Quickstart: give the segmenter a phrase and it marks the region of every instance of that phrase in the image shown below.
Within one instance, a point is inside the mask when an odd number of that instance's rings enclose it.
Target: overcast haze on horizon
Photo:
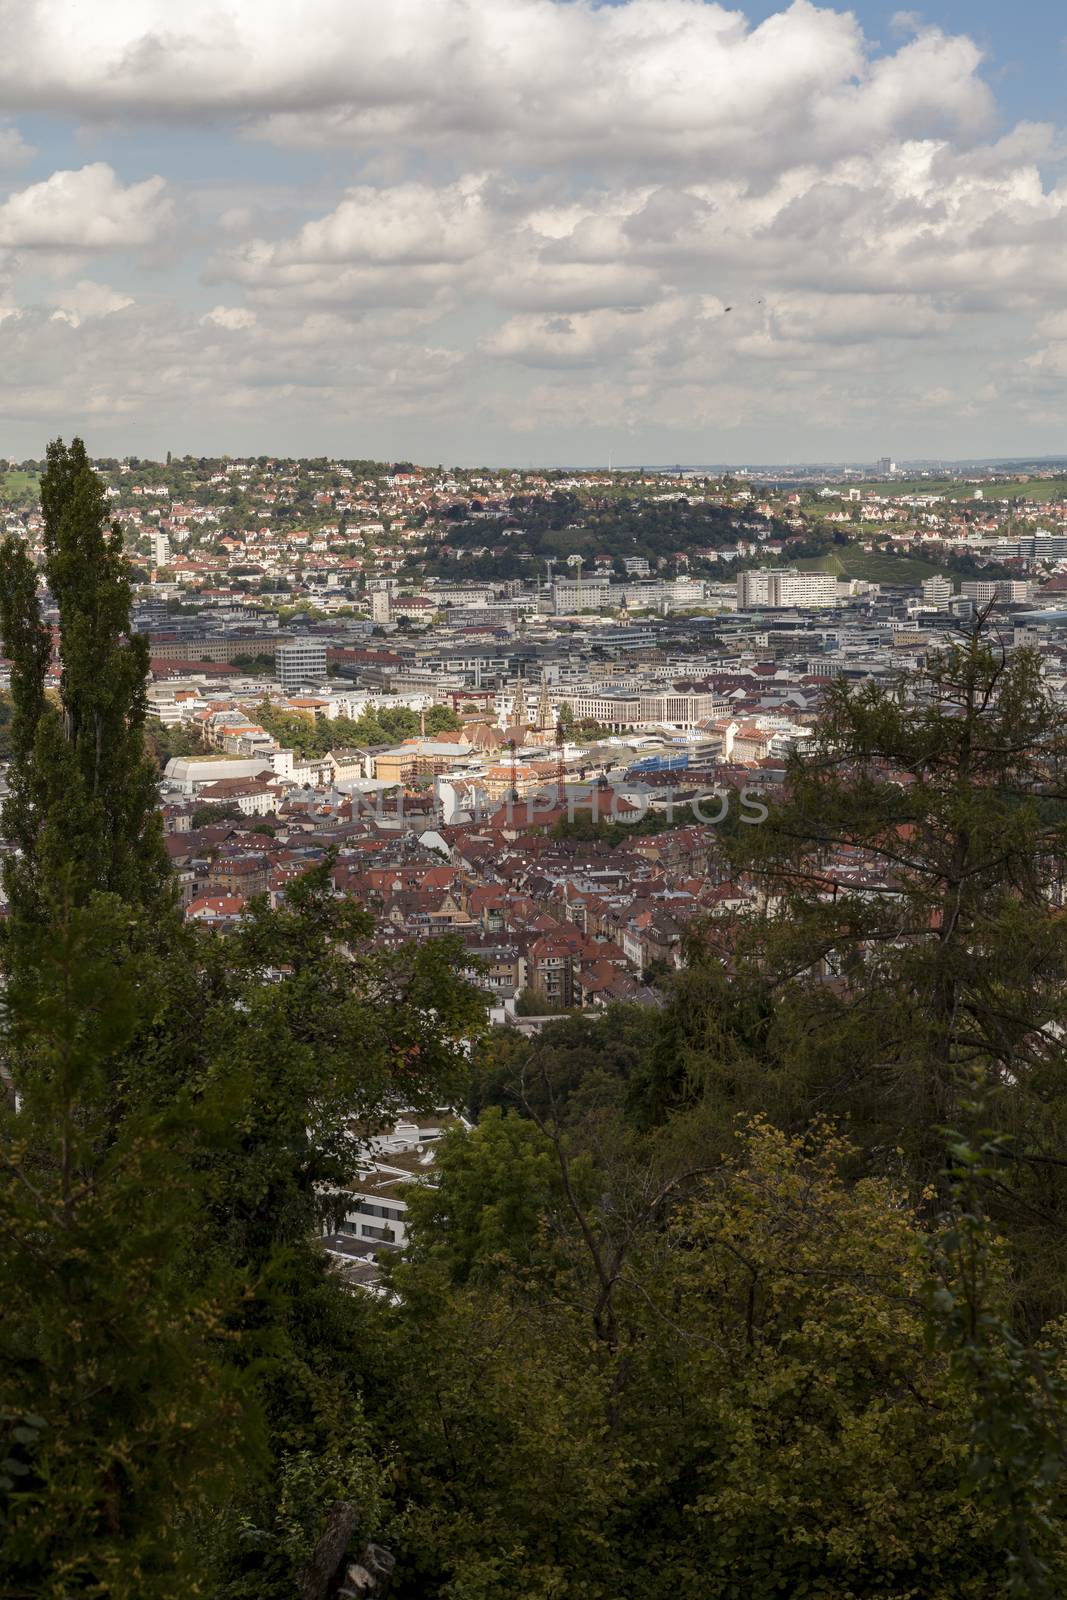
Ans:
[[[556,464],[783,461],[1047,454],[1067,452],[1067,124],[1062,95],[1067,23],[1056,6],[946,3],[916,14],[878,5],[734,9],[697,0],[303,0],[101,0],[0,0],[0,455],[38,456],[53,433],[83,433],[93,454],[325,454],[454,463]]]

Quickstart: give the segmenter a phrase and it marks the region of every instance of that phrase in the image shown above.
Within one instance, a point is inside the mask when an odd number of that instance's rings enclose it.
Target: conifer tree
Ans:
[[[351,1301],[315,1240],[330,1194],[354,1172],[353,1117],[372,1123],[391,1105],[432,1103],[458,1090],[466,1040],[485,1014],[448,942],[385,954],[367,948],[368,918],[332,891],[330,858],[289,889],[282,910],[255,901],[242,928],[225,939],[178,917],[156,807],[156,772],[144,744],[146,644],[130,634],[130,588],[117,529],[108,526],[105,495],[80,443],[51,445],[42,490],[46,532],[43,572],[58,610],[59,695],[47,683],[53,643],[38,602],[38,575],[24,545],[9,539],[0,550],[0,623],[12,669],[12,758],[2,832],[17,852],[4,867],[11,911],[0,945],[0,1058],[19,1091],[0,1111],[0,1430],[0,1594],[66,1600],[76,1594],[130,1600],[180,1592],[262,1600],[291,1593],[337,1499],[360,1500],[359,1537],[372,1532],[376,1475],[361,1425]]]
[[[156,804],[156,775],[144,743],[148,643],[130,630],[130,588],[120,530],[109,521],[105,488],[90,463],[80,438],[68,447],[59,439],[49,445],[40,487],[45,530],[43,573],[59,614],[58,647],[60,678],[58,698],[45,691],[53,639],[42,621],[34,566],[23,542],[11,536],[0,547],[0,629],[12,667],[13,761],[10,794],[3,810],[3,834],[19,851],[5,864],[5,883],[14,916],[41,921],[57,896],[82,904],[95,890],[116,893],[129,905],[159,909],[168,896],[167,865]]]
[[[112,1063],[144,1034],[150,1001],[137,961],[115,961],[127,933],[128,914],[117,897],[98,896],[41,926],[23,925],[18,972],[8,977],[1,1043],[34,1063],[16,1106],[0,1105],[0,1593],[12,1600],[64,1600],[89,1594],[112,1600],[156,1600],[175,1593],[202,1594],[214,1560],[198,1533],[232,1497],[243,1495],[263,1455],[262,1415],[235,1323],[248,1287],[238,1270],[210,1261],[189,1263],[205,1199],[197,1149],[226,1135],[208,1101],[177,1095],[164,1111],[125,1106],[116,1118]]]
[[[821,1110],[848,1110],[872,1131],[935,1130],[954,1118],[960,1091],[976,1072],[1008,1097],[1060,1060],[1067,951],[1062,862],[1067,850],[1067,717],[1045,686],[1033,652],[1006,653],[985,622],[959,644],[932,657],[923,671],[887,685],[836,681],[827,686],[815,739],[789,763],[784,798],[762,827],[749,829],[730,847],[762,891],[763,912],[712,931],[688,981],[687,1015],[708,1021],[707,1051],[688,1033],[674,1062],[680,1092],[688,1054],[692,1089],[737,1081],[741,1055],[764,1059],[756,1090],[768,1108],[790,1114],[814,1095]],[[713,1005],[694,1004],[717,970],[730,980]],[[944,1146],[935,1138],[926,1156],[940,1170]]]

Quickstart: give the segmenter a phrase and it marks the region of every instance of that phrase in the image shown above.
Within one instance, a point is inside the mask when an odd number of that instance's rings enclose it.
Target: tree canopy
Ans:
[[[373,1537],[395,1555],[395,1600],[730,1600],[816,1594],[843,1600],[1055,1600],[1067,1590],[1067,1279],[1062,1266],[1067,990],[1064,983],[1064,715],[1028,652],[1002,649],[985,621],[915,679],[889,688],[831,682],[813,749],[797,755],[766,825],[729,838],[730,868],[759,892],[748,915],[714,916],[690,930],[684,970],[665,978],[662,1009],[629,1006],[488,1032],[483,1000],[462,978],[471,954],[451,937],[378,945],[369,912],[336,892],[330,855],[223,934],[182,919],[162,848],[144,714],[143,649],[130,634],[127,568],[81,444],[48,448],[44,570],[61,613],[57,639],[41,623],[35,565],[17,539],[0,549],[0,620],[12,669],[6,918],[0,939],[0,1299],[0,1592],[14,1600],[110,1600],[327,1598],[333,1569]],[[354,1291],[321,1249],[378,1134],[398,1116],[452,1107],[434,1162],[395,1171],[409,1242],[384,1262],[377,1294]],[[296,717],[310,740],[348,731]],[[58,697],[45,686],[54,651],[61,667]]]

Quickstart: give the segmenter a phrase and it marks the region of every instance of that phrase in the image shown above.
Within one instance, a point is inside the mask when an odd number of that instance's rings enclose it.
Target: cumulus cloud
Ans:
[[[1067,377],[1067,183],[1056,180],[1063,136],[1039,122],[1000,131],[979,45],[901,12],[888,46],[867,39],[853,11],[796,0],[756,25],[735,5],[702,0],[390,0],[336,0],[200,0],[120,0],[91,11],[72,0],[0,0],[0,92],[5,106],[107,121],[109,141],[138,134],[133,119],[208,119],[219,149],[219,180],[191,196],[159,177],[129,184],[103,162],[55,174],[0,201],[0,266],[8,252],[4,338],[31,398],[55,392],[33,378],[33,357],[99,416],[127,417],[131,394],[165,413],[161,385],[175,384],[202,416],[288,418],[308,449],[341,418],[391,416],[425,424],[398,453],[440,455],[438,430],[451,426],[468,456],[485,457],[485,439],[529,430],[571,446],[576,428],[614,427],[664,440],[671,460],[702,430],[789,429],[907,428],[921,410],[924,446],[939,394],[954,417],[1051,418]],[[182,310],[188,282],[172,283],[178,302],[164,314],[136,286],[148,249],[158,276],[179,204],[216,306]],[[227,166],[230,140],[252,138],[301,147],[308,185],[238,183]],[[132,291],[49,288],[90,269],[70,257],[129,251]],[[126,339],[113,351],[106,316],[120,310]],[[902,452],[908,436],[878,441]]]
[[[106,250],[152,244],[171,220],[172,213],[164,179],[158,176],[124,187],[111,165],[96,162],[76,170],[57,171],[45,180],[12,194],[0,206],[0,246],[16,249],[43,249]]]
[[[825,164],[802,163],[764,184],[742,174],[716,181],[589,190],[556,206],[518,204],[515,198],[474,175],[436,189],[424,183],[352,189],[335,209],[282,239],[253,238],[222,255],[216,275],[243,284],[259,303],[448,306],[459,302],[529,314],[535,327],[537,313],[645,310],[680,294],[714,294],[743,308],[781,302],[775,325],[784,337],[836,339],[861,325],[870,339],[942,332],[950,312],[1020,297],[1033,303],[1062,293],[1067,228],[1067,186],[1049,189],[1025,144],[1009,143],[964,157],[944,139],[907,140]],[[824,302],[817,327],[812,309],[818,296],[837,296]]]
[[[0,95],[11,108],[64,108],[79,114],[199,115],[205,112],[252,118],[263,137],[305,145],[494,141],[498,154],[525,152],[550,161],[596,152],[604,159],[697,156],[717,163],[745,147],[751,124],[761,128],[760,152],[829,153],[850,147],[857,124],[871,137],[885,138],[921,120],[971,133],[991,118],[992,98],[976,72],[980,57],[973,43],[928,29],[875,63],[854,15],[799,0],[754,28],[741,11],[701,0],[630,0],[619,6],[552,0],[391,0],[385,27],[380,0],[317,0],[312,19],[296,0],[191,0],[179,14],[164,0],[86,8],[71,0],[1,0],[0,31],[11,41],[0,64]]]
[[[242,283],[263,303],[346,305],[353,308],[423,306],[434,300],[453,279],[457,269],[487,249],[490,239],[489,222],[478,178],[471,178],[439,188],[412,182],[381,188],[362,186],[349,190],[334,211],[306,223],[294,236],[273,241],[256,237],[225,253],[216,264],[213,276]]]
[[[255,312],[247,308],[218,305],[200,319],[201,325],[217,327],[229,331],[245,331],[255,326],[257,319]]]
[[[386,343],[345,325],[333,324],[328,341],[306,326],[293,337],[277,337],[268,329],[262,337],[234,342],[224,324],[175,312],[174,308],[134,304],[123,311],[123,338],[117,338],[102,316],[73,320],[26,308],[0,322],[0,418],[58,430],[86,418],[105,436],[110,427],[118,436],[170,429],[187,438],[192,427],[205,449],[218,428],[243,427],[249,448],[268,435],[280,449],[296,417],[309,426],[326,410],[345,423],[385,427],[389,421],[447,401],[449,379],[464,358],[460,352],[442,345],[399,341]]]
[[[486,217],[479,179],[471,178],[439,190],[422,183],[404,183],[385,188],[361,187],[350,190],[337,208],[327,216],[308,223],[293,240],[279,247],[275,253],[278,264],[316,264],[359,261],[406,266],[467,259],[485,244],[487,235]]]
[[[64,320],[74,327],[80,326],[81,322],[89,318],[109,316],[134,304],[133,297],[119,292],[106,285],[87,279],[83,279],[58,292],[52,318]]]
[[[544,316],[523,313],[509,319],[482,343],[488,355],[518,361],[531,366],[580,367],[598,364],[614,356],[624,356],[629,363],[647,363],[653,355],[662,359],[668,354],[663,345],[688,325],[687,338],[692,336],[693,326],[711,316],[721,316],[724,310],[718,303],[670,297],[651,308],[631,311],[604,309],[567,315],[559,314]]]

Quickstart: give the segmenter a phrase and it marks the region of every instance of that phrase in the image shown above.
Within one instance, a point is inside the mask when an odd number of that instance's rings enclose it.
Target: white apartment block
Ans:
[[[668,689],[663,691],[607,693],[588,690],[559,696],[560,703],[569,705],[577,720],[592,719],[616,731],[628,728],[666,724],[688,729],[725,714],[729,707],[713,693],[702,691],[676,691]]]
[[[990,580],[969,580],[963,582],[961,586],[961,593],[968,598],[972,599],[978,607],[986,605],[998,598],[998,585],[996,581]]]
[[[552,590],[554,611],[558,614],[571,614],[579,610],[597,610],[606,607],[610,602],[611,581],[604,579],[589,578],[580,582],[576,580],[554,580]]]
[[[698,606],[702,605],[705,599],[705,587],[702,580],[694,578],[676,578],[667,587],[667,594],[669,602],[673,607],[682,608]]]
[[[276,653],[276,667],[279,681],[284,692],[289,692],[303,685],[317,684],[326,678],[326,644],[309,638],[302,638],[278,645]]]
[[[352,1183],[348,1203],[338,1231],[356,1243],[373,1248],[382,1245],[400,1250],[408,1243],[406,1188],[414,1183],[433,1183],[435,1151],[444,1133],[457,1126],[470,1127],[465,1118],[443,1107],[435,1113],[402,1113],[391,1129],[368,1140],[364,1152],[365,1166]]]
[[[739,572],[737,580],[737,602],[740,609],[761,605],[776,607],[811,607],[832,606],[845,602],[852,592],[850,583],[840,583],[832,574],[794,569],[771,569],[763,568]]]
[[[921,587],[924,604],[938,609],[947,606],[953,595],[953,586],[951,580],[940,576],[935,576],[923,580]]]
[[[1020,604],[1028,602],[1032,598],[1033,588],[1028,581],[1010,580],[967,580],[960,586],[963,595],[973,600],[977,606],[981,607],[995,601],[1005,604]]]

